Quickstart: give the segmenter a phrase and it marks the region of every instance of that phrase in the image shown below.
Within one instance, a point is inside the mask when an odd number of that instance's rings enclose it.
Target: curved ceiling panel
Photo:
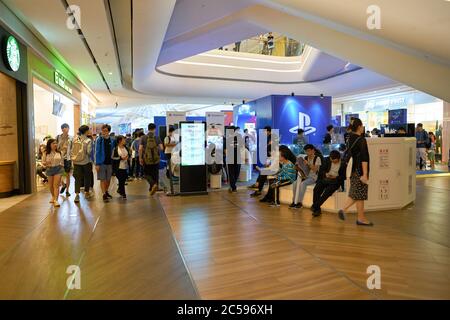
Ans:
[[[150,76],[155,70],[156,65],[175,4],[176,0],[133,0],[133,88],[138,91],[145,92],[151,87]]]

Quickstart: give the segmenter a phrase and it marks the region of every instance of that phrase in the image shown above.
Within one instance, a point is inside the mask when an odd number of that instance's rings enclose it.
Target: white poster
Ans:
[[[205,164],[205,138],[204,123],[183,123],[181,127],[181,138],[182,166],[197,166]]]
[[[384,180],[380,180],[379,195],[379,200],[389,200],[389,191],[390,193],[389,186],[389,180],[387,179],[382,179]]]
[[[179,122],[186,121],[186,112],[180,112],[172,111],[166,113],[166,125],[169,129],[170,126],[174,126],[177,130],[179,127]]]
[[[379,168],[382,169],[388,169],[390,166],[389,153],[389,149],[385,148],[381,148],[383,149],[379,149]]]
[[[225,114],[221,112],[207,112],[206,114],[207,128],[208,132],[207,136],[224,136],[224,132]]]

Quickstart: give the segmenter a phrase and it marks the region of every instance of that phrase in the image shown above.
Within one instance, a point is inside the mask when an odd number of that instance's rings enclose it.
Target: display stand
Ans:
[[[208,194],[207,189],[207,177],[208,179],[206,161],[206,122],[199,122],[185,121],[180,123],[180,133],[181,153],[180,176],[180,195],[184,196],[191,195]]]

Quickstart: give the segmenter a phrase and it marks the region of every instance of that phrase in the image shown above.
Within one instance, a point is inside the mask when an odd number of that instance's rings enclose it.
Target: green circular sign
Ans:
[[[8,66],[12,71],[16,72],[19,70],[21,62],[20,49],[18,41],[12,36],[7,37],[6,46],[6,58],[8,65]]]

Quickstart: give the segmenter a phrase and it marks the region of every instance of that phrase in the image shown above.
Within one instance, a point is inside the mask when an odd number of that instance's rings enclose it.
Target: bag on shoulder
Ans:
[[[347,166],[351,159],[352,159],[353,155],[352,150],[353,148],[356,144],[361,138],[362,137],[358,137],[350,147],[349,146],[349,141],[347,141],[347,147],[344,153],[343,160],[345,165]]]
[[[145,164],[150,165],[154,165],[159,163],[160,159],[159,150],[155,135],[148,135],[147,137],[147,141],[145,150],[144,159]]]
[[[71,156],[71,160],[74,162],[79,162],[83,160],[85,156],[85,145],[79,136],[78,138],[75,138],[72,145]]]

